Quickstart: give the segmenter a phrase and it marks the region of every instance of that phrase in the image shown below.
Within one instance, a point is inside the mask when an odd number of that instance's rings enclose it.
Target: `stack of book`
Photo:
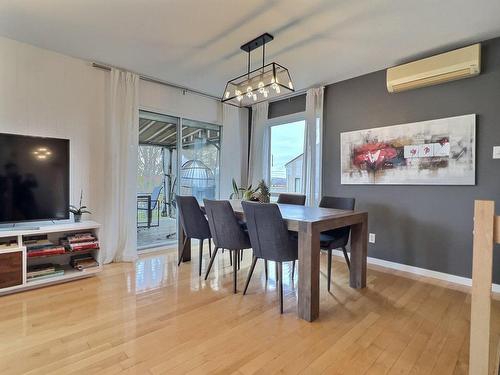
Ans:
[[[27,273],[27,279],[28,281],[32,280],[36,280],[54,277],[64,275],[64,270],[58,265],[50,263],[46,263],[44,264],[32,265],[28,266]]]
[[[68,251],[74,252],[87,250],[94,249],[99,249],[99,243],[97,239],[93,234],[89,232],[81,233],[72,234],[68,235],[60,240],[61,245],[65,246]]]
[[[30,237],[26,237],[23,242],[26,246],[27,252],[27,257],[36,257],[52,255],[63,254],[67,251],[63,245],[57,245],[52,242],[48,240],[46,236],[32,236]]]
[[[72,256],[70,261],[70,265],[74,268],[81,271],[88,268],[96,267],[99,265],[97,261],[89,254],[80,254],[78,255]]]

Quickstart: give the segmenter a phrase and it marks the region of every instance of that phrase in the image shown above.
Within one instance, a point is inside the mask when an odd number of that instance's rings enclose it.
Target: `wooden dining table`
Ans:
[[[278,204],[283,218],[287,225],[289,231],[298,232],[298,255],[299,259],[298,276],[298,317],[311,323],[319,317],[320,305],[320,285],[319,281],[320,271],[320,232],[347,226],[351,226],[351,245],[350,288],[364,288],[366,284],[367,251],[368,233],[367,229],[368,219],[368,213],[363,211],[355,211],[285,204]],[[178,230],[178,251],[180,257],[184,249],[183,262],[190,261],[191,257],[191,244],[189,239],[185,241],[185,234],[180,224]],[[229,200],[238,219],[244,220],[244,212],[240,200]]]

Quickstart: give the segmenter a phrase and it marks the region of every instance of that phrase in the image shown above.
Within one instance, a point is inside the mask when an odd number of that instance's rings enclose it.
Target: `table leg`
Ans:
[[[183,262],[187,262],[191,260],[191,240],[188,238],[185,242],[186,236],[179,219],[177,220],[178,224],[177,234],[178,240],[178,257],[182,257],[181,256],[183,252],[185,246],[186,248],[183,258]]]
[[[320,260],[320,249],[319,232],[316,231],[311,223],[299,222],[298,243],[299,268],[298,291],[298,317],[310,322],[318,318],[319,314],[319,282]]]
[[[368,231],[367,226],[367,215],[363,215],[363,220],[359,223],[351,225],[351,256],[350,263],[351,261],[350,274],[350,287],[355,288],[362,288],[366,287],[367,254]]]

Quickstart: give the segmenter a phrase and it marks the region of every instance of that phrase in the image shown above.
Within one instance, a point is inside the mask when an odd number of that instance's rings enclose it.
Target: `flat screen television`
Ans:
[[[69,219],[69,140],[63,139],[38,137],[0,133],[0,224],[30,221],[59,220]]]

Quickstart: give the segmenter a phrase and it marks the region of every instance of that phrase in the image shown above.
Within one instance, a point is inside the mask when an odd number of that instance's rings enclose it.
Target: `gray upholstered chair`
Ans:
[[[185,241],[188,239],[199,239],[199,275],[201,276],[203,245],[203,240],[208,239],[209,243],[209,254],[211,257],[211,240],[212,236],[210,230],[207,220],[200,207],[197,200],[192,196],[184,196],[176,195],[175,200],[179,214],[179,218],[182,227],[186,235]],[[178,265],[179,266],[184,256],[185,244],[184,241],[183,248],[183,252],[179,258]]]
[[[284,204],[301,205],[305,205],[306,197],[305,195],[296,194],[280,193],[278,197],[277,203],[280,204]]]
[[[249,249],[251,246],[248,234],[242,227],[237,219],[229,201],[223,201],[209,200],[205,199],[204,204],[205,210],[212,235],[214,240],[215,248],[210,260],[205,276],[205,280],[207,279],[217,253],[219,248],[230,250],[233,257],[233,292],[237,294],[237,272],[239,268],[240,260],[240,252],[244,249]]]
[[[306,196],[304,195],[299,194],[281,193],[278,197],[277,203],[280,204],[284,204],[299,205],[304,206],[306,201]],[[292,279],[294,278],[296,262],[294,261],[292,265]],[[267,261],[266,263],[266,275],[267,273]]]
[[[350,227],[348,226],[320,233],[320,248],[328,251],[328,268],[327,272],[328,278],[328,291],[330,291],[331,281],[332,255],[332,249],[342,248],[348,268],[350,269],[350,262],[346,247],[349,239],[350,231]],[[319,207],[347,210],[354,210],[355,204],[355,198],[332,197],[324,196],[320,202]]]
[[[282,262],[292,262],[298,259],[298,243],[296,235],[290,234],[280,212],[279,207],[275,204],[265,204],[243,201],[242,204],[246,219],[248,230],[253,251],[253,257],[243,294],[246,294],[257,260],[262,259],[276,262],[278,272],[280,307],[280,313],[283,313],[283,285]]]

